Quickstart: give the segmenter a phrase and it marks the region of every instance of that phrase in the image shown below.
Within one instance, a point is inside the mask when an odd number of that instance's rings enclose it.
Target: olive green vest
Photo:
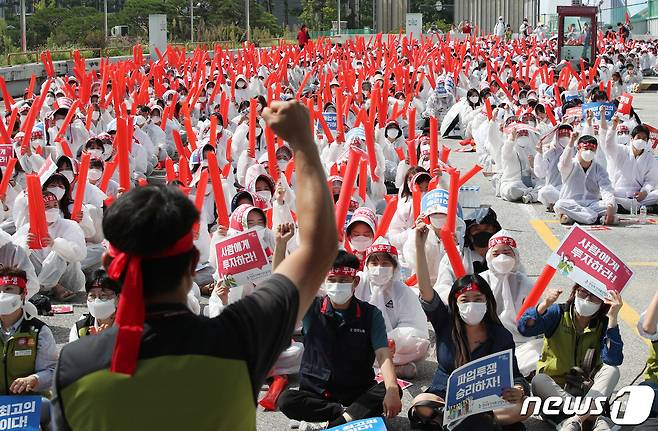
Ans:
[[[16,333],[14,334],[5,341],[0,336],[0,344],[3,356],[0,365],[0,394],[4,395],[8,395],[10,385],[18,378],[26,377],[35,373],[35,365],[39,332],[44,325],[44,323],[35,318],[27,320],[24,319]]]
[[[566,383],[564,378],[571,368],[576,366],[581,367],[587,350],[592,348],[596,349],[596,363],[593,369],[597,370],[601,364],[601,338],[604,330],[607,326],[607,319],[599,319],[591,321],[590,325],[579,335],[576,330],[572,318],[572,312],[566,305],[561,304],[562,316],[557,328],[551,337],[545,337],[541,357],[538,363],[538,372],[546,374],[551,377],[558,385],[562,386]]]
[[[647,362],[647,367],[646,371],[644,375],[645,380],[650,381],[658,385],[658,341],[656,341],[651,344],[649,355]]]

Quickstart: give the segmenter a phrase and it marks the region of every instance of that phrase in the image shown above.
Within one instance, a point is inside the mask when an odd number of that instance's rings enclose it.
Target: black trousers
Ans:
[[[383,381],[362,393],[334,395],[328,398],[314,392],[308,391],[301,388],[299,390],[289,389],[281,394],[278,401],[279,410],[291,419],[313,422],[330,421],[338,419],[345,411],[353,420],[381,416],[383,412],[383,401],[386,391]],[[347,406],[346,411],[343,406]]]

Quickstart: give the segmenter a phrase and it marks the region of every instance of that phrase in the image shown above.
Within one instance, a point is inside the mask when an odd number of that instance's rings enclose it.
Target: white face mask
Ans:
[[[595,314],[600,308],[601,304],[597,304],[581,298],[576,295],[574,304],[576,312],[580,315],[584,317],[589,317]]]
[[[19,309],[22,305],[21,297],[19,294],[4,292],[0,292],[0,315],[7,315],[12,313]]]
[[[91,158],[96,158],[101,159],[103,155],[103,151],[98,149],[93,149],[86,151],[90,154]]]
[[[352,296],[352,283],[332,283],[326,282],[324,286],[325,291],[330,300],[334,303],[340,305],[344,304],[348,302]]]
[[[52,96],[46,96],[45,101],[45,103],[47,106],[51,106],[54,102],[55,98]]]
[[[104,301],[97,297],[94,301],[87,301],[87,305],[90,313],[95,319],[102,320],[109,318],[115,312],[116,308],[116,303],[114,299]]]
[[[523,99],[519,99],[519,104],[522,105],[527,105],[527,99],[525,98],[521,98]]]
[[[512,271],[516,263],[516,259],[510,256],[506,255],[499,255],[491,260],[490,264],[493,270],[498,273],[502,274],[506,274]]]
[[[397,130],[393,128],[390,128],[386,130],[386,137],[390,139],[396,139],[398,135],[398,131]]]
[[[369,279],[372,285],[377,286],[383,286],[387,284],[391,279],[393,275],[393,267],[375,266],[368,267]]]
[[[583,161],[587,162],[591,162],[595,158],[596,152],[591,150],[584,150],[582,151],[581,151],[580,155]]]
[[[256,194],[261,197],[267,202],[270,202],[272,198],[272,194],[269,190],[265,190],[263,191],[257,191]]]
[[[475,96],[471,96],[470,98],[469,96],[469,101],[474,104],[478,103],[479,101],[479,97]]]
[[[617,135],[617,140],[619,144],[626,145],[630,142],[630,135],[626,134],[621,134],[623,135]]]
[[[60,217],[60,210],[57,208],[52,208],[45,211],[46,219],[46,221],[50,224],[51,224],[57,221]]]
[[[59,119],[55,121],[55,125],[57,129],[61,129],[63,125],[64,121],[63,119]]]
[[[362,236],[355,236],[350,239],[350,245],[353,250],[360,252],[364,252],[373,242],[373,238]]]
[[[468,325],[476,325],[480,323],[484,317],[487,311],[487,306],[486,302],[469,302],[467,303],[458,303],[459,314],[464,322]]]
[[[447,216],[443,214],[436,213],[429,216],[430,222],[433,227],[437,229],[442,228],[445,223]]]
[[[558,139],[558,145],[563,148],[565,148],[568,143],[570,139],[571,138],[565,137]]]
[[[58,201],[61,200],[64,195],[65,191],[65,189],[61,187],[50,187],[46,190],[54,194]]]
[[[151,116],[151,120],[153,124],[159,125],[161,122],[161,117],[157,116]]]
[[[98,181],[102,176],[102,170],[98,169],[90,169],[88,175],[89,180],[94,181]]]
[[[21,125],[22,124],[24,124],[27,118],[27,115],[22,115],[22,113],[19,117]]]
[[[639,151],[645,149],[647,144],[647,141],[640,139],[634,139],[630,142],[632,142],[633,149],[634,148]]]
[[[97,122],[100,117],[100,112],[98,111],[93,111],[92,114],[92,120]]]
[[[74,176],[74,175],[72,171],[65,170],[67,171],[60,171],[59,173],[65,177],[68,181],[70,185],[73,182]]]
[[[219,124],[217,124],[216,128],[216,132],[218,135],[222,133],[223,129],[223,125]]]
[[[277,163],[278,168],[280,172],[285,172],[286,169],[288,165],[288,161],[284,160],[278,160]]]

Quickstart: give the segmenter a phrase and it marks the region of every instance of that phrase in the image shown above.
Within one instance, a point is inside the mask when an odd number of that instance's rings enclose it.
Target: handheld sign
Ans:
[[[562,241],[557,250],[549,257],[548,264],[560,273],[602,299],[606,299],[608,290],[613,290],[619,293],[626,287],[633,275],[633,271],[625,264],[606,246],[578,225],[574,226]]]
[[[225,278],[230,278],[238,285],[250,283],[255,283],[264,278],[268,277],[272,272],[272,267],[268,260],[260,240],[256,231],[249,231],[226,239],[216,244],[217,259],[218,265],[218,273]]]
[[[645,124],[649,130],[650,132],[649,141],[651,144],[651,148],[655,150],[658,146],[658,129],[654,127],[647,124]]]
[[[596,120],[600,120],[600,107],[603,106],[605,107],[605,117],[607,121],[611,121],[613,116],[617,109],[614,103],[608,102],[603,103],[601,102],[593,102],[591,103],[587,103],[582,105],[582,119],[585,119],[588,111],[592,111]]]
[[[13,151],[12,146],[9,144],[2,144],[4,145],[0,145],[0,167],[4,168],[7,167],[10,158],[11,158]]]
[[[0,429],[5,430],[14,430],[37,431],[40,429],[40,418],[41,396],[29,396],[22,395],[18,396],[0,396]]]
[[[627,93],[625,93],[620,96],[619,100],[618,113],[626,115],[630,115],[630,111],[632,106],[633,96]]]
[[[338,126],[337,113],[331,112],[322,112],[322,116],[329,130],[333,131],[331,132],[336,132]],[[316,129],[320,127],[321,127],[319,119],[316,123]]]
[[[330,428],[326,431],[386,431],[387,429],[384,421],[382,417],[373,418],[363,419],[355,421],[350,422],[346,424],[335,427]]]
[[[421,198],[421,216],[425,217],[426,216],[437,213],[447,214],[448,210],[448,198],[449,194],[448,191],[441,189],[435,189],[428,192]]]
[[[501,398],[502,390],[513,387],[512,361],[513,363],[512,350],[508,349],[502,352],[498,352],[470,362],[452,372],[449,378],[446,393],[446,401],[444,415],[444,423],[450,431],[465,418],[473,415],[510,406],[510,404]]]

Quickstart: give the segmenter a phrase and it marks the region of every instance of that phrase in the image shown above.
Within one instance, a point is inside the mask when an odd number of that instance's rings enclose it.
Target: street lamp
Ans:
[[[250,40],[250,9],[249,0],[245,0],[246,23],[246,34],[247,42],[251,41]]]
[[[108,13],[107,0],[104,0],[104,29],[105,39],[107,42],[108,36]]]
[[[340,37],[341,33],[341,1],[339,0],[337,0],[337,10],[338,28],[338,34]]]
[[[26,32],[26,17],[25,4],[25,0],[21,0],[20,2],[21,24],[21,39],[22,51],[25,52],[27,51]]]

